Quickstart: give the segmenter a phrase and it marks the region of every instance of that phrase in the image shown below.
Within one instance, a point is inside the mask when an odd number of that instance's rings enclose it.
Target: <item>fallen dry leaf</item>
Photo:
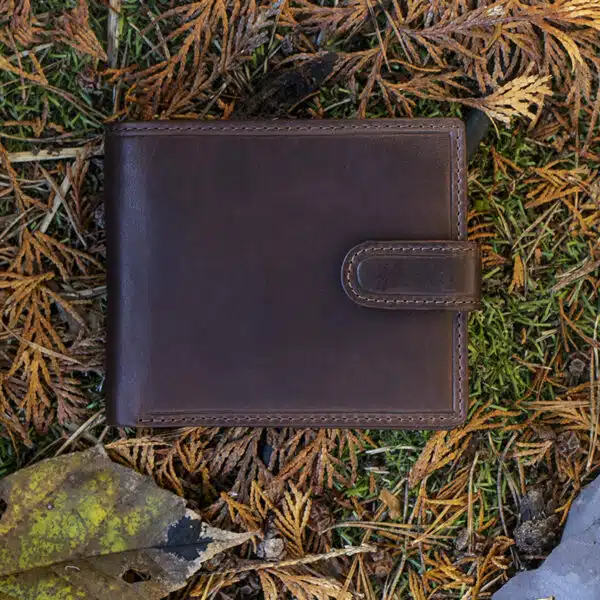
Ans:
[[[89,450],[43,461],[13,474],[0,482],[0,497],[7,506],[0,523],[0,593],[1,599],[38,600],[54,599],[67,600],[138,599],[158,600],[184,585],[200,564],[226,549],[247,541],[254,535],[232,533],[209,527],[196,513],[185,508],[185,500],[156,486],[151,479],[111,461],[100,445]]]
[[[523,289],[525,282],[525,266],[521,256],[517,254],[514,259],[513,266],[513,274],[511,283],[509,287],[509,292],[511,292],[515,289]]]
[[[385,504],[389,511],[389,515],[391,519],[399,519],[402,515],[400,501],[398,497],[385,488],[381,490],[380,496],[380,500]]]

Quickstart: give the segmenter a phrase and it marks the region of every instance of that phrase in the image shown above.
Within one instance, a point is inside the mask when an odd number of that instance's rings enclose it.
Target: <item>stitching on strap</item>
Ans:
[[[362,254],[384,254],[388,252],[395,254],[420,254],[427,251],[454,254],[472,254],[476,252],[476,248],[470,247],[462,247],[423,245],[404,246],[400,245],[389,245],[385,246],[375,243],[359,245],[344,265],[344,279],[348,289],[354,298],[368,304],[381,304],[396,305],[400,304],[411,305],[468,305],[475,306],[478,302],[474,300],[467,300],[449,299],[441,300],[434,297],[423,296],[413,299],[399,298],[389,299],[379,298],[374,294],[361,293],[355,283],[353,276],[354,266]]]

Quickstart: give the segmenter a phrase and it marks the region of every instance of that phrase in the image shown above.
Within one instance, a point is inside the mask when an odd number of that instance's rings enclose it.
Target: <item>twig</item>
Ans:
[[[24,71],[22,62],[21,57],[16,44],[10,28],[9,27],[6,31],[8,35],[8,38],[14,50],[14,56],[16,57],[20,74],[21,88],[21,97],[24,105],[26,104],[27,98],[27,90],[23,73]]]
[[[159,59],[163,60],[165,57],[159,53],[159,47],[162,44],[154,44],[136,25],[133,21],[128,20],[127,25],[137,33],[141,38],[149,46],[150,50],[145,53],[141,58],[141,61],[145,61],[151,54],[156,54]],[[167,61],[170,57],[170,53],[166,59]],[[163,53],[164,51],[164,47],[162,47]]]
[[[22,135],[10,134],[0,130],[0,137],[7,139],[16,140],[20,142],[27,142],[37,144],[53,144],[57,142],[61,142],[75,138],[82,135],[82,133],[77,131],[63,133],[46,137],[30,137]]]
[[[599,416],[599,412],[597,388],[600,382],[600,370],[598,345],[592,347],[590,362],[590,419],[591,423],[590,432],[590,448],[585,470],[589,472],[592,466],[598,436]],[[600,319],[600,315],[598,315],[595,321],[593,339],[597,342],[598,331],[598,327]]]
[[[508,451],[518,436],[516,431],[508,442],[499,458],[496,484],[498,501],[498,509],[503,530],[506,536],[510,537],[506,523],[502,499],[501,486],[501,476],[505,461]],[[513,559],[513,561],[517,567],[521,564],[517,555],[512,545],[510,549]]]
[[[204,119],[211,109],[218,100],[227,87],[228,83],[224,82],[210,100],[205,107],[200,115],[200,119]]]
[[[54,440],[35,454],[28,462],[24,464],[24,467],[34,464],[37,460],[45,454],[52,448],[57,445],[61,442],[60,438]]]
[[[52,47],[55,44],[51,43],[44,43],[46,44],[41,44],[30,49],[19,52],[12,55],[7,59],[10,61],[14,61],[20,58],[25,58],[31,54],[35,54],[42,51]]]
[[[600,345],[597,339],[594,339],[586,335],[575,323],[566,313],[564,309],[564,299],[561,297],[559,297],[559,311],[562,318],[561,321],[561,326],[566,323],[566,325],[583,339],[593,348],[597,349]]]
[[[101,144],[90,149],[85,146],[80,147],[64,148],[56,150],[41,150],[32,152],[28,151],[7,153],[9,162],[13,164],[18,163],[44,161],[51,161],[76,158],[83,154],[87,156],[98,156],[103,155],[104,151],[103,145]]]
[[[484,592],[486,591],[492,587],[499,581],[507,575],[503,572],[502,572],[497,576],[491,580],[481,587],[480,592]]]
[[[85,431],[80,434],[81,438],[89,442],[94,445],[99,445],[101,442],[100,438],[94,437],[89,431]],[[72,432],[70,433],[75,433],[79,429],[76,425],[69,423],[64,423],[63,426],[66,430]],[[101,423],[95,423],[93,427]],[[105,427],[106,430],[109,427]]]
[[[55,456],[59,456],[63,452],[86,431],[86,429],[90,428],[93,426],[104,422],[105,418],[103,415],[103,409],[94,414],[79,427],[75,430],[58,450],[55,454]]]
[[[98,438],[98,443],[101,444],[104,440],[104,439],[110,430],[110,426],[105,426],[103,430]]]
[[[426,567],[423,549],[423,543],[419,542],[418,546],[419,554],[421,565],[421,573],[426,573]]]
[[[384,61],[388,70],[391,70],[387,57],[386,45],[383,40],[375,12],[370,0],[366,0],[367,7],[370,15],[372,19],[375,31]]]
[[[17,223],[18,223],[34,209],[34,207],[31,207],[20,213],[11,223],[10,222],[7,226],[0,234],[0,241],[4,240],[4,239]],[[30,222],[34,221],[39,217],[35,217],[24,225],[27,226]]]
[[[121,8],[121,0],[109,0],[109,7],[107,27],[107,55],[110,67],[115,68],[117,64],[119,43],[119,20]]]
[[[567,286],[575,283],[600,267],[600,260],[593,261],[588,257],[581,266],[570,270],[565,273],[559,274],[555,277],[560,280],[551,288],[551,292],[554,293]]]
[[[76,299],[85,298],[93,298],[97,297],[102,296],[106,293],[106,286],[104,285],[86,289],[78,290],[74,290],[69,292],[65,292],[61,295],[66,298]]]
[[[62,203],[73,228],[76,234],[84,248],[87,248],[87,244],[80,231],[65,197],[66,192],[63,194],[62,190],[63,186],[68,190],[71,186],[70,176],[66,175],[60,187],[56,184],[48,172],[44,168],[40,166],[41,171],[49,184],[55,193],[54,203],[52,209],[45,219],[40,227],[40,229],[44,234],[58,209],[58,206]],[[41,228],[45,225],[45,229]]]
[[[163,51],[165,60],[170,60],[171,56],[166,40],[163,34],[159,23],[154,15],[148,7],[144,7],[144,11],[146,15],[153,24],[155,28],[156,34],[158,38]]]
[[[505,447],[499,458],[498,464],[497,479],[496,483],[499,506],[499,512],[504,534],[509,538],[509,534],[504,515],[501,490],[501,476],[503,465],[509,449],[516,439],[517,433],[515,432]]]
[[[405,542],[402,558],[390,583],[386,582],[384,589],[383,600],[392,600],[393,596],[395,592],[399,582],[405,566],[407,558],[407,548]]]
[[[4,323],[0,320],[0,325],[12,336],[21,342],[27,344],[34,349],[37,350],[43,354],[56,358],[61,359],[67,362],[78,365],[82,365],[78,360],[68,356],[62,353],[57,352],[44,347],[32,341],[24,339],[24,338],[11,329]]]
[[[96,126],[101,127],[107,115],[96,109],[81,102],[71,94],[57,87],[46,84],[42,86],[47,90],[59,96],[76,108],[90,120]],[[46,140],[37,140],[41,142]]]
[[[244,572],[259,570],[280,568],[299,565],[305,565],[324,560],[328,560],[343,556],[350,556],[358,554],[375,552],[376,547],[368,545],[353,547],[351,546],[321,554],[310,555],[300,558],[290,559],[277,562],[261,561],[251,561],[237,568],[214,572],[215,575],[237,574]]]
[[[39,228],[39,232],[46,233],[58,210],[66,195],[69,191],[71,187],[71,181],[67,173],[64,178],[57,193],[55,190],[55,196],[51,210],[47,213]],[[49,177],[45,169],[43,172],[49,182],[50,181]]]
[[[405,479],[404,496],[403,517],[402,521],[407,522],[408,513],[409,499],[409,493],[410,489],[409,482],[408,478]]]
[[[560,206],[559,201],[553,205],[526,228],[512,244],[512,249],[516,251],[519,247],[519,243],[532,231],[541,223],[542,223],[545,219],[547,223],[554,215]]]
[[[473,501],[472,497],[473,491],[473,481],[475,468],[477,464],[478,458],[478,452],[476,452],[471,466],[469,478],[468,495],[468,510],[467,519],[468,523],[467,527],[468,537],[468,542],[469,552],[472,553],[473,551],[472,547],[473,543]]]
[[[412,543],[422,543],[421,540],[424,539],[429,542],[435,539],[439,540],[448,539],[453,536],[431,534],[427,534],[423,539],[423,531],[413,529],[411,525],[403,523],[378,522],[362,521],[344,521],[334,525],[326,530],[327,531],[343,527],[350,528],[357,528],[374,531],[380,531],[392,534],[402,535],[415,538]]]
[[[345,578],[344,584],[342,590],[342,594],[346,594],[349,589],[358,565],[358,557],[351,562],[351,565]]]

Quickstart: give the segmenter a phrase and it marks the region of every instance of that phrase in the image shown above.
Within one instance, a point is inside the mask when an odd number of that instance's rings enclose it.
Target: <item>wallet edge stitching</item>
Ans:
[[[457,338],[458,365],[456,386],[453,391],[453,403],[458,398],[457,408],[449,417],[446,413],[423,416],[400,415],[384,416],[373,413],[346,415],[331,413],[320,413],[316,415],[300,415],[280,414],[260,415],[260,421],[278,423],[286,422],[291,426],[305,422],[314,422],[322,421],[324,425],[329,421],[343,422],[367,428],[372,423],[385,423],[389,425],[408,423],[424,423],[446,425],[459,424],[465,419],[465,406],[464,377],[466,369],[466,359],[463,339],[464,313],[459,310],[453,325],[453,333]],[[229,127],[226,131],[259,131],[263,130],[283,131],[306,130],[310,131],[350,129],[354,130],[367,129],[430,129],[449,134],[454,143],[453,154],[453,176],[451,201],[456,203],[457,236],[459,241],[464,241],[463,225],[464,217],[463,206],[464,184],[461,167],[464,162],[464,140],[461,134],[464,129],[451,123],[444,129],[438,124],[432,125],[400,123],[388,124],[375,123],[371,124],[366,123],[357,125],[341,124],[326,126],[305,125],[299,126],[251,126]],[[239,413],[232,417],[224,416],[199,415],[187,417],[155,417],[145,418],[141,415],[135,420],[138,425],[148,425],[164,423],[193,423],[204,424],[211,421],[217,423],[251,422],[259,416]],[[131,131],[137,132],[151,130],[176,131],[194,130],[201,131],[224,131],[223,126],[196,126],[176,127],[161,125],[130,127],[118,127],[113,130],[113,135]]]

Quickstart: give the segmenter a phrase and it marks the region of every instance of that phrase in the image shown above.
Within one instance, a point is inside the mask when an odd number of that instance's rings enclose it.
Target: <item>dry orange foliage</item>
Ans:
[[[554,510],[563,522],[579,488],[599,467],[598,340],[582,327],[583,303],[598,301],[600,182],[589,161],[599,161],[600,4],[586,0],[346,0],[334,3],[314,0],[207,0],[140,4],[134,17],[125,5],[110,36],[124,29],[142,49],[133,58],[129,39],[113,57],[94,17],[110,3],[75,0],[61,10],[46,11],[28,0],[0,0],[0,90],[18,89],[23,106],[35,106],[24,116],[0,112],[0,307],[0,429],[19,453],[39,434],[59,429],[67,446],[104,442],[113,459],[127,464],[183,496],[215,526],[260,533],[259,539],[209,565],[179,597],[224,598],[233,590],[274,600],[285,595],[303,600],[433,598],[488,598],[519,560],[512,537],[519,501],[531,480],[551,482]],[[506,269],[508,294],[524,295],[544,263],[539,241],[555,225],[561,236],[585,241],[590,254],[578,265],[558,272],[552,293],[561,293],[554,331],[562,350],[536,365],[514,356],[532,376],[527,396],[498,406],[479,401],[464,428],[431,434],[419,447],[406,447],[405,477],[397,481],[395,467],[377,462],[377,457],[397,456],[373,432],[241,428],[130,432],[104,429],[96,395],[89,392],[89,375],[103,376],[105,243],[100,193],[101,122],[124,118],[225,118],[282,116],[326,118],[340,105],[348,116],[418,116],[423,100],[438,102],[444,115],[452,102],[487,112],[500,129],[509,123],[550,156],[543,164],[521,166],[492,147],[488,158],[494,181],[482,191],[486,201],[469,213],[469,237],[481,243],[486,278]],[[521,189],[531,225],[519,233],[499,209],[499,225],[490,218],[493,207]],[[76,89],[59,86],[52,52],[74,52],[81,62]],[[569,382],[564,374],[582,345],[586,381]],[[81,120],[55,123],[56,103],[74,108]],[[479,190],[483,167],[471,165],[470,190]],[[514,333],[526,344],[525,329]]]
[[[585,0],[556,0],[550,3],[527,3],[516,0],[431,2],[427,0],[393,1],[388,3],[358,0],[332,5],[311,1],[248,2],[215,0],[204,2],[192,2],[171,9],[150,20],[143,33],[155,41],[147,66],[111,71],[113,80],[122,80],[129,87],[124,98],[124,110],[128,115],[207,116],[203,107],[214,89],[219,91],[216,116],[230,104],[226,99],[242,96],[254,85],[245,68],[254,50],[270,40],[281,45],[263,67],[300,67],[310,61],[318,61],[333,47],[338,58],[329,76],[348,89],[358,103],[358,116],[365,116],[373,106],[384,104],[390,116],[412,116],[418,98],[451,100],[482,109],[498,121],[507,122],[516,115],[536,120],[553,92],[553,103],[570,105],[573,124],[583,104],[591,104],[597,96],[600,8]]]

